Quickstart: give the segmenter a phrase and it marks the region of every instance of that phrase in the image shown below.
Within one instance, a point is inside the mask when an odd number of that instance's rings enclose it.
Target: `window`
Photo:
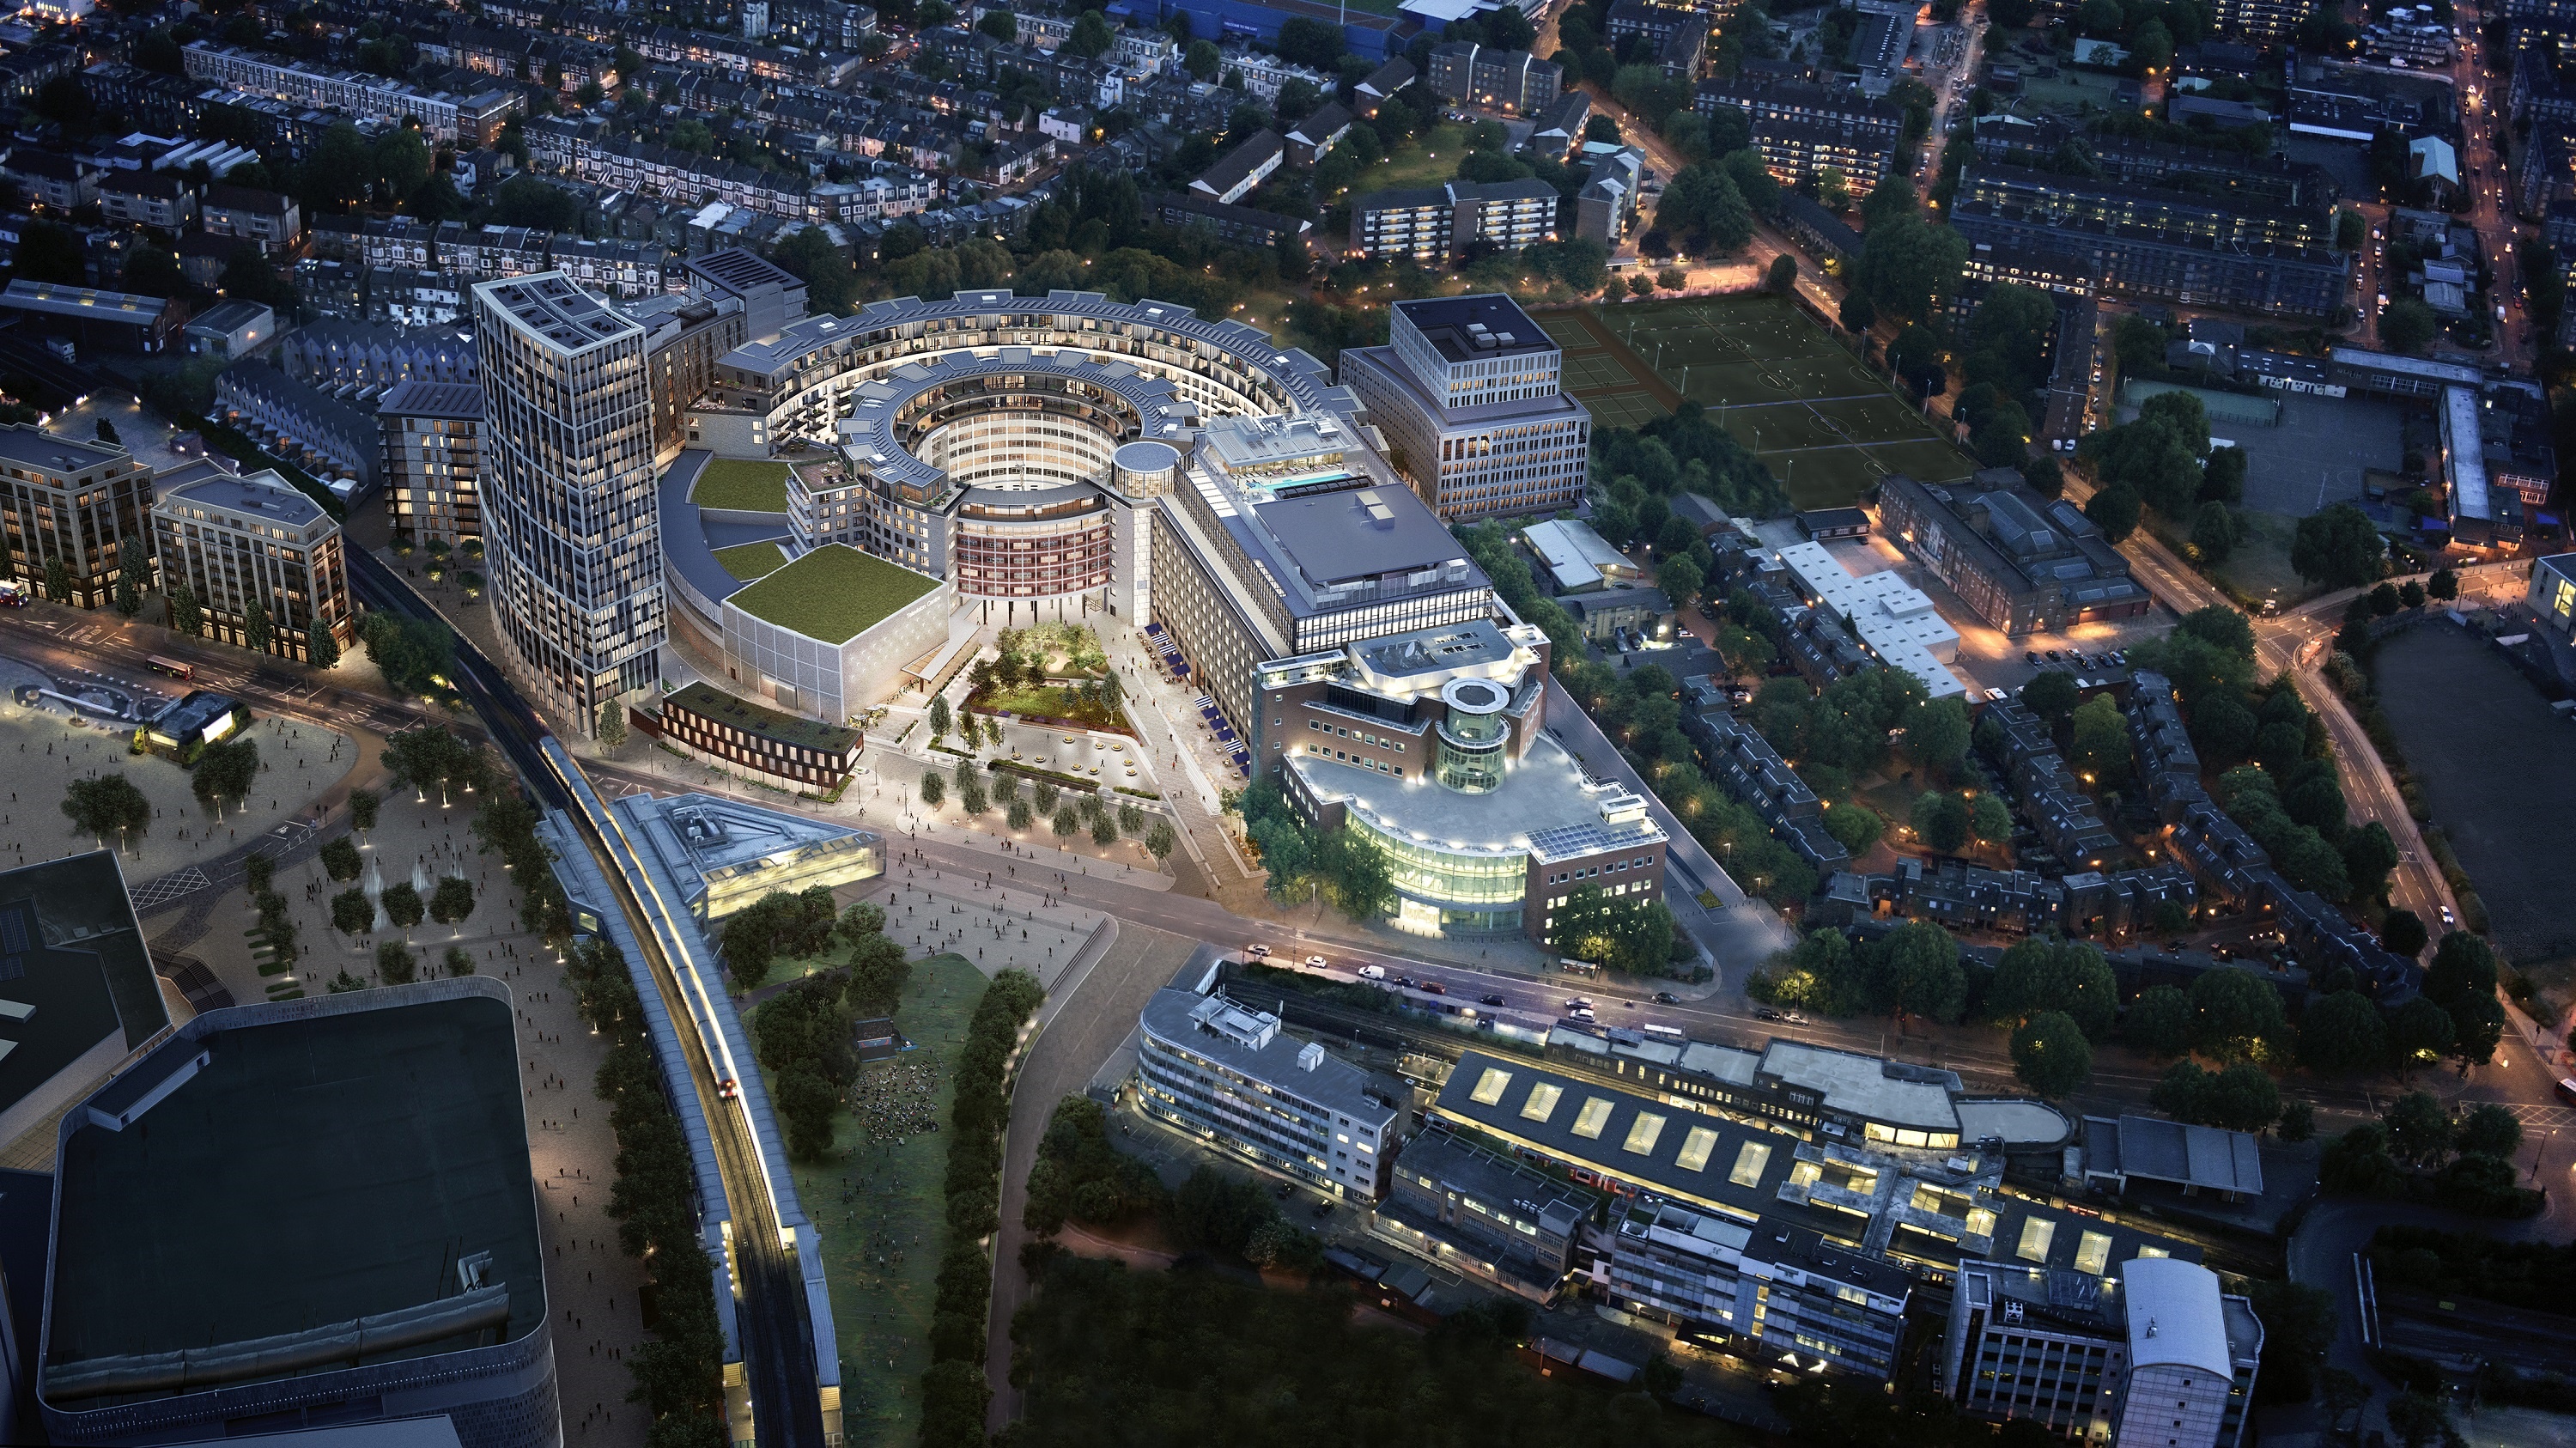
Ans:
[[[2081,1234],[2075,1265],[2078,1271],[2100,1276],[2106,1269],[2111,1242],[2107,1234],[2087,1230]]]
[[[2165,1258],[2171,1256],[2168,1250],[2156,1247],[2142,1245],[2137,1254],[2137,1258]]]
[[[1520,1113],[1523,1118],[1540,1122],[1548,1120],[1562,1095],[1562,1087],[1552,1083],[1542,1082],[1533,1086]]]
[[[1718,1133],[1704,1127],[1695,1127],[1690,1130],[1676,1159],[1676,1165],[1684,1170],[1695,1172],[1703,1170],[1718,1140]]]
[[[1640,1112],[1633,1122],[1623,1143],[1623,1150],[1638,1154],[1650,1154],[1659,1138],[1666,1118],[1656,1113]]]
[[[1605,1127],[1614,1105],[1608,1098],[1590,1097],[1583,1105],[1572,1128],[1573,1134],[1586,1138],[1598,1138]]]
[[[1471,1101],[1483,1105],[1492,1105],[1499,1102],[1513,1074],[1506,1070],[1490,1067],[1485,1069],[1471,1095]]]
[[[1770,1144],[1757,1141],[1747,1141],[1741,1147],[1729,1176],[1730,1182],[1738,1186],[1751,1187],[1757,1185],[1767,1165],[1772,1149]]]
[[[2045,1261],[2052,1243],[2057,1223],[2036,1217],[2025,1220],[2016,1250],[2018,1256],[2030,1261]]]

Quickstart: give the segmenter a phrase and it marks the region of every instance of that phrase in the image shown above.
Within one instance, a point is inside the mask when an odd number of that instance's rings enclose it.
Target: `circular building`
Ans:
[[[877,303],[852,316],[811,318],[721,358],[708,401],[689,416],[691,441],[731,457],[813,452],[833,459],[796,468],[786,504],[795,550],[842,543],[946,581],[982,621],[1021,622],[1100,611],[1141,621],[1144,611],[1146,510],[1178,483],[1203,418],[1349,411],[1320,362],[1238,322],[1208,320],[1167,302],[1116,303],[1096,293],[1059,292],[1035,299],[996,291]]]

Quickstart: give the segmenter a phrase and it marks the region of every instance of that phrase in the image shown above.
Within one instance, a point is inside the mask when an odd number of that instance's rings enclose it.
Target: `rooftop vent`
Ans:
[[[1310,1073],[1318,1069],[1325,1059],[1324,1049],[1318,1043],[1309,1043],[1298,1052],[1297,1063],[1300,1068]]]
[[[2022,1302],[2015,1300],[2007,1300],[2003,1306],[2003,1318],[2006,1323],[2019,1324],[2025,1320],[2025,1307]]]

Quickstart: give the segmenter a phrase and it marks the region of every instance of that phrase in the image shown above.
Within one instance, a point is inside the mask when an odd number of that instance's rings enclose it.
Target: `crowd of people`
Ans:
[[[940,1073],[936,1062],[925,1055],[872,1063],[862,1068],[859,1079],[850,1092],[850,1105],[860,1127],[871,1142],[892,1143],[939,1129],[937,1116]]]

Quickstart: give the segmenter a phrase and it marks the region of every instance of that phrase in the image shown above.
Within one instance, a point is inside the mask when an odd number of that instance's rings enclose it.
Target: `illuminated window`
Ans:
[[[1638,1154],[1650,1154],[1665,1123],[1665,1118],[1659,1114],[1640,1112],[1632,1124],[1623,1144],[1623,1150]]]
[[[1480,1105],[1493,1105],[1499,1102],[1512,1076],[1511,1072],[1498,1068],[1487,1068],[1480,1077],[1477,1085],[1471,1093],[1471,1100]]]
[[[1562,1088],[1554,1084],[1542,1082],[1533,1086],[1520,1114],[1527,1119],[1544,1123],[1549,1117],[1562,1095]]]
[[[2137,1254],[2138,1258],[2166,1258],[2171,1255],[2166,1249],[2142,1245]]]
[[[1718,1139],[1718,1133],[1703,1127],[1694,1127],[1688,1133],[1676,1160],[1677,1166],[1684,1170],[1696,1172],[1704,1169]]]
[[[1771,1144],[1755,1141],[1747,1141],[1741,1147],[1729,1176],[1730,1183],[1747,1187],[1755,1186],[1766,1168],[1772,1149]]]
[[[2075,1265],[2077,1269],[2088,1274],[2099,1275],[2103,1273],[2107,1265],[2111,1239],[2105,1234],[2088,1230],[2081,1234]]]
[[[1574,1134],[1586,1138],[1597,1138],[1604,1129],[1613,1108],[1613,1103],[1609,1098],[1591,1097],[1585,1102],[1572,1129]]]
[[[2016,1249],[2017,1255],[2027,1260],[2046,1261],[2057,1224],[2046,1219],[2032,1218],[2026,1220]]]

